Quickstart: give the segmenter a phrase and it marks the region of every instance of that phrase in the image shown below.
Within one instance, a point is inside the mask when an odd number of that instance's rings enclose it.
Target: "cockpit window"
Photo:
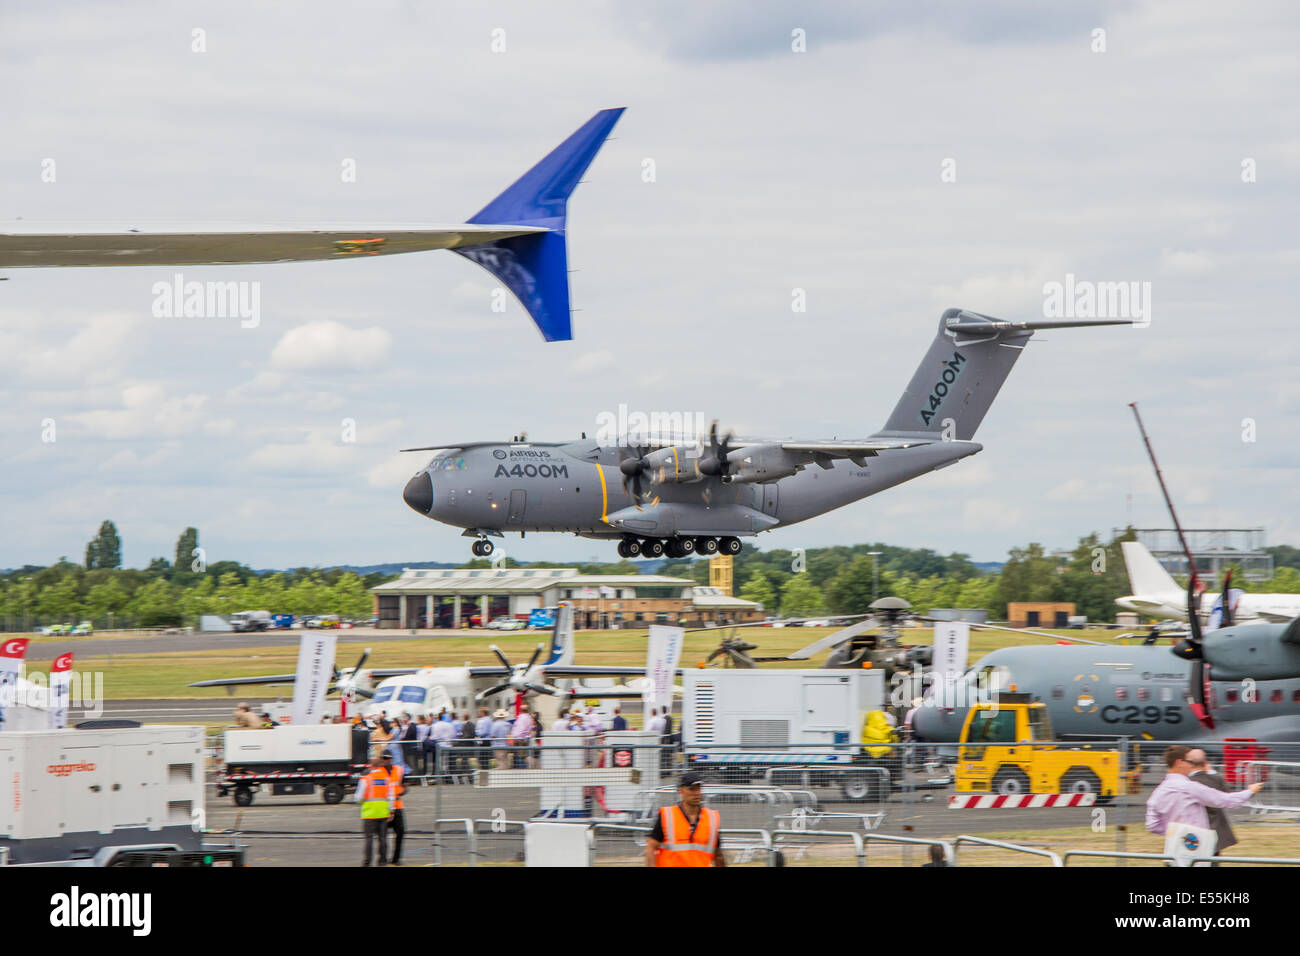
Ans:
[[[426,693],[425,688],[414,685],[406,685],[401,688],[398,698],[399,702],[424,704]]]
[[[392,685],[377,689],[371,701],[377,703],[382,703],[388,701],[392,698],[395,689]]]
[[[445,457],[437,456],[431,460],[427,470],[434,471],[451,471],[464,470],[466,466],[463,456],[459,455],[449,455]]]

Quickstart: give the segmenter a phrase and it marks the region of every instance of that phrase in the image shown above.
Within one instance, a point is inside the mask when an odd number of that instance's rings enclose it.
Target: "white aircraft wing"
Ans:
[[[44,232],[29,231],[0,233],[0,269],[37,267],[166,266],[249,264],[356,258],[472,246],[525,235],[549,232],[547,228],[521,225],[466,225],[426,226],[409,224],[393,226],[347,226],[308,228],[240,225],[221,229],[191,229],[179,226],[153,230],[122,228],[111,230],[94,227]]]
[[[872,457],[883,451],[903,449],[924,445],[933,444],[935,440],[915,438],[910,439],[888,439],[857,441],[817,441],[811,442],[789,441],[779,442],[780,447],[785,451],[838,458]]]

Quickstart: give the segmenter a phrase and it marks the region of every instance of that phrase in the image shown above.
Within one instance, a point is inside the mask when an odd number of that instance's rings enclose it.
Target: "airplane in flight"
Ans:
[[[479,264],[510,289],[528,312],[547,342],[571,340],[572,330],[566,246],[567,200],[622,114],[623,108],[603,109],[465,223],[448,225],[402,224],[315,224],[310,227],[234,224],[217,230],[201,225],[63,226],[56,231],[10,222],[0,226],[0,270],[39,267],[159,266],[195,266],[354,259],[446,248]]]
[[[401,450],[438,453],[407,482],[402,495],[407,505],[423,516],[463,529],[463,536],[475,538],[471,552],[481,557],[494,551],[491,539],[507,532],[567,532],[590,538],[616,540],[620,557],[739,553],[742,538],[813,518],[978,453],[983,447],[972,438],[1014,364],[1036,330],[1130,324],[1129,320],[1057,320],[1007,321],[960,309],[944,311],[935,338],[883,429],[862,440],[739,440],[728,434],[719,440],[715,424],[706,437],[621,436],[611,445],[585,438],[563,442],[493,441],[450,442]]]
[[[1121,546],[1132,593],[1116,599],[1116,605],[1152,618],[1187,620],[1187,610],[1182,598],[1182,588],[1141,542],[1122,542]],[[1246,592],[1232,588],[1227,599],[1233,603],[1234,616],[1238,621],[1259,620],[1275,623],[1289,622],[1300,616],[1300,594]]]
[[[557,609],[549,650],[539,643],[528,664],[512,664],[496,645],[489,646],[501,663],[485,666],[364,668],[371,650],[366,649],[354,667],[336,670],[331,691],[354,703],[361,717],[406,715],[413,719],[445,711],[463,713],[479,707],[512,708],[520,695],[541,694],[563,698],[640,699],[644,693],[639,681],[647,676],[644,667],[575,665],[572,607],[564,604]],[[192,687],[279,685],[295,683],[296,673],[215,679],[191,683]],[[630,683],[606,686],[574,683],[578,680],[624,678]]]

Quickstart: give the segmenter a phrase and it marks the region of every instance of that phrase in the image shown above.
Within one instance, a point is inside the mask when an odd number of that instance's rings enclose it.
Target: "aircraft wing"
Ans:
[[[619,666],[573,665],[551,665],[544,668],[546,679],[575,678],[601,676],[616,677],[646,677],[646,671],[645,667]],[[682,673],[679,668],[675,673]]]
[[[291,684],[296,682],[296,674],[284,674],[215,679],[190,683],[190,687],[232,686],[249,685]],[[420,668],[390,668],[388,669],[368,669],[364,671],[372,678],[381,680],[387,677],[409,675],[417,672]],[[330,689],[334,690],[336,685],[332,683]]]
[[[815,455],[822,455],[834,458],[872,457],[883,451],[902,449],[923,445],[934,444],[933,440],[917,438],[904,439],[903,438],[857,441],[817,441],[811,442],[787,441],[778,443],[783,451]]]
[[[229,678],[208,680],[190,683],[190,687],[232,686],[249,685],[295,683],[297,674],[286,674],[284,675],[252,676],[240,678]]]
[[[453,249],[550,231],[546,228],[520,225],[480,225],[462,224],[442,226],[357,226],[332,228],[234,227],[224,230],[174,228],[163,231],[121,229],[114,231],[78,231],[0,234],[0,268],[55,267],[228,265],[289,262],[368,257],[442,249]]]
[[[70,226],[44,231],[26,224],[0,233],[0,268],[127,266],[197,266],[347,259],[449,248],[489,271],[521,301],[547,342],[572,339],[566,238],[567,200],[623,112],[622,108],[601,110],[465,223],[453,225],[317,225],[311,228],[284,226],[231,226],[227,228],[171,226],[155,229]]]

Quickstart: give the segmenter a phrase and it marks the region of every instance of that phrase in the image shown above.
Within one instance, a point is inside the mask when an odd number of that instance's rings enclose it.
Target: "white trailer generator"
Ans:
[[[204,729],[197,726],[138,726],[107,729],[72,729],[0,733],[0,767],[5,791],[0,808],[0,865],[129,866],[243,865],[242,849],[204,847]]]
[[[225,772],[218,786],[218,797],[232,793],[236,806],[249,806],[255,792],[267,786],[274,795],[311,794],[319,786],[325,804],[338,804],[365,770],[368,762],[369,730],[362,724],[327,724],[312,726],[286,724],[268,729],[227,730],[224,739]]]
[[[865,721],[872,711],[882,711],[887,701],[883,669],[688,669],[683,672],[683,742],[688,762],[707,777],[730,784],[745,784],[758,775],[770,781],[797,775],[814,786],[837,786],[849,800],[882,800],[901,779],[901,763],[892,750],[873,755],[863,746]]]

